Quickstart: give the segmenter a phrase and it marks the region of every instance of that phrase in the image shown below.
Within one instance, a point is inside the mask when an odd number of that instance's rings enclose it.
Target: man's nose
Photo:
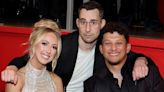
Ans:
[[[87,22],[86,25],[86,31],[89,32],[91,28],[91,26],[89,22]]]
[[[116,45],[114,44],[112,44],[111,48],[112,50],[116,50]]]

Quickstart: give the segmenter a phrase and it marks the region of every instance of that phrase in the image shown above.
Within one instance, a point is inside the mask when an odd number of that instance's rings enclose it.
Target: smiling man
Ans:
[[[129,36],[128,35],[128,30],[123,24],[115,22],[111,23],[109,23],[104,29],[101,35],[100,34],[100,38],[99,42],[100,42],[99,48],[101,53],[104,57],[105,65],[107,65],[103,67],[90,78],[86,81],[85,80],[84,92],[164,92],[164,86],[163,88],[164,82],[164,81],[160,74],[158,69],[156,65],[154,63],[150,64],[148,64],[148,66],[150,70],[147,77],[141,79],[137,81],[133,81],[132,74],[132,73],[134,62],[127,57],[129,57],[128,54],[129,53],[131,49],[131,45],[128,40]],[[148,61],[150,61],[152,62],[149,58]]]

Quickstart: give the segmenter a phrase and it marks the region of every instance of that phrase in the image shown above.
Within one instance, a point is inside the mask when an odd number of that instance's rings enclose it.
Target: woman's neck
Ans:
[[[37,59],[33,58],[32,57],[29,61],[30,64],[35,68],[39,70],[41,70],[45,68],[46,66],[40,63],[39,62]]]

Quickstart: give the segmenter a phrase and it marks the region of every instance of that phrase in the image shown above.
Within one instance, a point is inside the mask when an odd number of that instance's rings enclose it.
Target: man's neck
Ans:
[[[123,77],[121,73],[121,70],[126,61],[126,58],[125,60],[118,64],[114,65],[108,63],[108,61],[105,62],[109,71],[112,73],[114,78],[118,79],[118,84],[120,88],[122,83]]]
[[[121,70],[122,66],[120,65],[108,65],[108,68],[110,72],[114,75],[115,74],[121,74]]]
[[[96,45],[96,42],[98,41],[96,41],[89,43],[84,42],[80,37],[79,39],[79,48],[84,51],[89,51],[93,49]]]

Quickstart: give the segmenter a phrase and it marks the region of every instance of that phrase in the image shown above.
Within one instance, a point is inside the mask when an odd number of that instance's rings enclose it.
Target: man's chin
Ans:
[[[95,40],[89,39],[85,39],[85,43],[86,43],[90,44],[95,42]]]
[[[112,61],[114,62],[107,62],[110,63],[112,65],[117,65],[121,62],[117,61]]]

